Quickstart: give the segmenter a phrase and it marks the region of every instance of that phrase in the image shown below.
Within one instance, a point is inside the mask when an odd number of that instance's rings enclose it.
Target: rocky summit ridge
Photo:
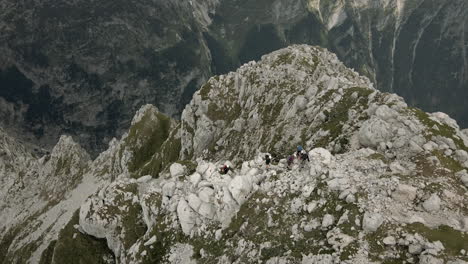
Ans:
[[[468,133],[446,114],[425,112],[408,106],[400,96],[375,90],[368,79],[345,67],[333,53],[318,47],[295,45],[263,56],[260,61],[246,63],[235,72],[211,78],[194,96],[183,112],[181,120],[175,121],[160,113],[155,106],[145,105],[137,113],[128,132],[120,140],[112,139],[108,149],[93,160],[69,137],[63,136],[51,154],[39,159],[30,154],[12,138],[0,131],[1,211],[0,240],[0,262],[9,263],[341,263],[466,263],[468,259]],[[297,160],[288,170],[285,158],[294,152],[296,145],[302,145],[309,152],[310,162],[304,164]],[[220,174],[218,168],[228,163],[234,168],[227,174]],[[273,155],[275,161],[267,168],[263,159],[266,153]]]

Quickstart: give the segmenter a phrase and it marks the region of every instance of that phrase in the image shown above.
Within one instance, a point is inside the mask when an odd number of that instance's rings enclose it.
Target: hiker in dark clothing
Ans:
[[[271,156],[267,154],[265,156],[266,168],[269,168],[269,164],[271,163]]]
[[[309,161],[309,156],[307,152],[303,150],[301,153],[301,160],[303,161],[307,160],[309,163],[310,159]]]
[[[302,162],[301,163],[301,168],[304,168],[304,166],[307,160],[307,162],[310,162],[308,153],[304,150],[302,150],[300,154],[300,158]]]
[[[229,172],[230,168],[230,167],[229,165],[225,165],[220,169],[220,173],[223,174],[227,174]]]

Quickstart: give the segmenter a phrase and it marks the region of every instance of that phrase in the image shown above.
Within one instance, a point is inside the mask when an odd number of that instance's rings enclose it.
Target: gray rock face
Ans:
[[[429,254],[443,261],[466,258],[459,247],[466,238],[467,218],[465,214],[468,203],[461,180],[466,173],[458,159],[457,150],[467,150],[466,137],[452,120],[440,113],[429,114],[407,106],[399,96],[377,92],[367,79],[346,68],[328,51],[300,44],[265,56],[261,61],[245,65],[236,72],[214,78],[195,95],[178,123],[159,113],[155,106],[145,105],[134,116],[130,130],[119,140],[112,140],[109,148],[93,161],[69,136],[63,136],[50,155],[37,160],[20,144],[0,131],[0,229],[1,259],[9,263],[66,263],[71,258],[83,263],[160,263],[215,263],[247,262],[272,263],[338,263],[343,260],[353,263],[367,263],[384,257],[398,262],[401,255],[410,261]],[[383,142],[366,147],[360,141],[361,128],[368,120],[379,120],[391,129]],[[310,163],[294,159],[288,169],[286,159],[299,143],[309,150]],[[438,142],[433,150],[414,151],[415,146],[424,146],[430,142]],[[271,150],[279,160],[266,166],[264,158]],[[225,163],[233,168],[228,174],[221,174],[219,169]],[[210,139],[205,138],[201,131],[211,131]],[[374,138],[374,130],[369,130],[368,138]]]
[[[88,203],[85,211],[98,222],[103,223],[103,227],[99,229],[88,229],[100,239],[103,233],[111,233],[126,224],[126,220],[102,219],[103,212],[113,211],[115,213],[131,210],[135,213],[141,208],[124,208],[130,200],[132,205],[138,199],[135,195],[138,190],[134,189],[137,184],[136,180],[125,181],[124,185],[107,186],[109,191],[101,189],[117,178],[128,179],[130,174],[139,179],[138,183],[145,184],[153,177],[147,175],[155,173],[161,167],[169,167],[167,163],[151,164],[152,156],[167,155],[173,151],[177,154],[180,150],[171,145],[171,149],[160,151],[164,141],[173,127],[170,120],[157,111],[156,107],[147,105],[139,110],[134,118],[129,132],[119,141],[115,139],[109,144],[109,148],[92,161],[86,151],[82,148],[69,136],[62,136],[50,154],[37,158],[30,154],[23,145],[8,136],[0,129],[0,240],[4,247],[11,250],[2,251],[0,257],[7,262],[22,263],[29,259],[34,263],[38,263],[42,254],[52,240],[56,240],[63,228],[70,222],[72,231],[80,223],[77,211],[89,196],[100,190],[100,195]],[[164,191],[166,195],[172,196],[176,186],[167,185]],[[115,206],[110,209],[108,204],[124,202],[118,210]],[[109,243],[116,247],[115,253],[119,253],[119,244],[111,244],[116,241],[111,239]],[[102,211],[97,212],[92,209],[102,205]],[[139,221],[143,223],[143,218],[139,212]],[[137,223],[131,225],[142,230]],[[66,262],[58,259],[56,263]],[[87,227],[92,228],[89,221]],[[154,221],[147,217],[148,222]],[[107,256],[113,252],[106,252]],[[155,140],[154,134],[159,140]]]
[[[194,96],[193,100],[184,110],[182,117],[182,148],[181,155],[185,158],[196,156],[210,157],[215,154],[216,158],[241,159],[254,155],[257,149],[277,154],[284,152],[286,145],[308,145],[316,147],[326,147],[337,144],[339,138],[347,137],[356,130],[354,118],[348,118],[347,113],[333,111],[334,106],[354,107],[358,116],[364,116],[363,109],[369,99],[368,95],[375,91],[367,78],[362,77],[344,67],[333,54],[319,48],[301,45],[280,50],[264,56],[261,61],[245,64],[235,72],[210,79]],[[323,87],[319,90],[315,89],[302,99],[307,100],[307,104],[298,108],[295,102],[297,96],[302,96],[305,87],[318,87]],[[336,129],[320,117],[323,113],[329,121],[340,116],[347,122],[348,131],[338,124]],[[238,145],[235,152],[227,151],[231,145]],[[348,97],[354,92],[360,95],[352,100]],[[241,132],[238,132],[237,123],[242,123]],[[339,147],[343,150],[350,146],[343,145]],[[323,104],[324,108],[320,109],[316,104]],[[363,105],[355,103],[362,100]],[[332,69],[325,65],[334,65]],[[311,140],[302,141],[307,138]]]
[[[83,0],[55,4],[49,1],[35,1],[25,5],[12,0],[2,0],[0,15],[0,44],[0,115],[1,125],[10,132],[17,133],[26,141],[50,149],[62,133],[71,133],[92,155],[101,152],[113,136],[123,134],[136,110],[145,103],[152,103],[169,116],[178,116],[195,91],[212,75],[225,73],[250,60],[258,60],[262,55],[293,43],[306,43],[326,47],[335,52],[344,63],[370,78],[381,90],[395,92],[403,96],[413,105],[420,106],[429,111],[442,110],[451,114],[464,125],[468,124],[464,102],[467,79],[466,25],[468,17],[464,0],[422,1],[387,1],[331,2],[325,5],[317,1],[296,0],[254,1],[233,2],[229,0],[191,1],[105,1],[91,2]],[[295,109],[300,111],[305,102],[303,98],[295,102]],[[205,131],[208,142],[213,131]]]

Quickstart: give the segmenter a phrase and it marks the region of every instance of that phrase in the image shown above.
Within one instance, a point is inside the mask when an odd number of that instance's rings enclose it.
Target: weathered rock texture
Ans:
[[[407,105],[400,96],[376,91],[368,79],[347,68],[331,53],[321,48],[302,45],[285,48],[264,56],[261,61],[244,65],[237,71],[210,79],[185,109],[179,122],[173,121],[148,104],[142,107],[133,118],[130,130],[120,140],[112,139],[108,149],[93,161],[70,137],[63,136],[49,156],[37,160],[10,137],[1,134],[2,203],[1,207],[0,260],[7,263],[67,263],[71,261],[93,263],[344,263],[396,262],[425,263],[463,263],[468,260],[468,218],[466,177],[468,138],[453,119],[442,113],[429,114]],[[310,163],[296,159],[287,169],[286,159],[300,143],[308,152]],[[221,174],[219,168],[228,163],[233,169],[226,174]],[[266,167],[264,156],[273,153],[273,163]]]

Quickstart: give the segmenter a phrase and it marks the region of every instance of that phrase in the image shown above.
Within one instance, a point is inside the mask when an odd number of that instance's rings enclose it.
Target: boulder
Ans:
[[[408,250],[409,253],[413,255],[418,255],[422,252],[423,248],[421,244],[417,243],[415,244],[413,244],[409,245]]]
[[[333,156],[327,149],[321,148],[315,148],[309,152],[309,157],[311,161],[311,163],[315,165],[315,164],[319,165],[326,166],[330,165],[333,160]]]
[[[187,198],[189,206],[195,211],[198,211],[202,202],[199,197],[195,194],[191,193],[192,194],[189,194]]]
[[[401,183],[393,193],[392,195],[393,199],[394,199],[401,202],[413,202],[413,201],[416,197],[417,188],[413,187],[413,186],[402,184]]]
[[[463,229],[468,232],[468,217],[464,217],[461,219],[461,223],[462,229]]]
[[[346,190],[349,186],[349,180],[346,178],[336,178],[327,182],[328,188],[333,191],[342,191]]]
[[[146,183],[151,180],[152,180],[152,176],[150,175],[145,175],[147,176],[143,176],[137,179],[137,182],[140,183]]]
[[[464,162],[468,161],[468,153],[466,151],[462,150],[456,150],[455,153],[455,157],[460,163],[464,163]]]
[[[213,204],[204,202],[200,205],[198,212],[201,215],[209,219],[213,219],[215,215],[215,209]]]
[[[450,126],[454,128],[459,129],[457,122],[448,115],[446,113],[440,112],[435,112],[430,114],[433,120],[434,119],[440,122]]]
[[[453,139],[441,136],[437,136],[435,139],[437,144],[441,146],[445,145],[449,148],[453,150],[456,150],[457,148],[455,142],[454,143]]]
[[[333,224],[335,220],[334,216],[329,214],[327,214],[323,217],[322,224],[322,228],[326,228],[332,225],[333,225]]]
[[[298,95],[300,96],[297,96],[295,101],[294,104],[295,107],[297,111],[300,111],[304,109],[307,104],[307,100],[306,99],[303,95]]]
[[[384,244],[390,246],[392,246],[396,244],[396,240],[393,236],[389,236],[385,238],[384,237],[383,242]]]
[[[468,136],[468,128],[466,129],[462,129],[461,131],[467,138]]]
[[[195,171],[201,175],[203,175],[209,167],[209,164],[205,162],[200,162],[197,167]]]
[[[423,255],[419,257],[419,263],[422,264],[442,264],[445,262],[441,259],[439,259],[433,256],[429,255]]]
[[[419,145],[414,141],[410,140],[408,143],[408,150],[413,153],[420,153],[424,151],[423,147],[422,147]]]
[[[363,123],[358,133],[359,144],[365,147],[369,147],[376,148],[382,142],[388,142],[392,135],[392,130],[391,126],[386,122],[379,118],[371,118]]]
[[[198,195],[201,201],[206,202],[204,203],[209,203],[213,201],[214,194],[215,192],[212,188],[208,187],[203,187],[200,191]]]
[[[171,181],[164,184],[162,188],[162,193],[164,196],[171,197],[173,196],[176,188],[176,184],[175,183]]]
[[[438,149],[438,145],[432,141],[430,141],[428,142],[423,145],[423,149],[429,152],[431,152],[436,149]]]
[[[432,254],[433,255],[437,255],[442,252],[445,248],[443,244],[439,241],[435,241],[433,242],[426,242],[424,245],[424,253]]]
[[[317,202],[312,202],[308,204],[306,209],[308,213],[312,213],[317,207]]]
[[[394,110],[390,108],[386,105],[381,105],[376,109],[375,114],[377,116],[381,119],[385,121],[387,121],[393,118],[399,114]]]
[[[236,176],[230,183],[228,187],[229,190],[233,198],[239,205],[243,203],[246,200],[252,189],[252,182],[250,178],[246,176]]]
[[[202,178],[200,174],[197,172],[195,172],[195,173],[191,175],[189,179],[191,183],[195,186],[197,186],[199,182],[200,182]]]
[[[356,199],[354,195],[353,194],[349,194],[346,198],[346,202],[348,203],[352,203],[356,202]]]
[[[432,194],[429,199],[426,200],[423,204],[423,208],[428,212],[434,212],[440,210],[441,200],[437,194]]]
[[[182,165],[178,163],[174,163],[170,166],[169,170],[172,177],[176,177],[184,175],[185,171],[185,166]]]
[[[208,179],[213,175],[219,171],[219,169],[216,165],[212,163],[207,163],[208,167],[207,168],[202,176],[204,179]]]
[[[460,180],[462,183],[463,184],[467,187],[468,187],[468,172],[467,174],[466,170],[462,170],[462,171],[456,173],[456,176],[460,178]]]
[[[191,232],[195,225],[196,221],[196,217],[195,213],[190,207],[188,203],[183,199],[181,199],[178,204],[177,209],[177,215],[183,231],[185,235],[190,235]]]
[[[367,232],[375,232],[380,226],[383,222],[384,220],[381,214],[377,213],[373,213],[367,212],[364,215],[362,225],[363,230]]]

